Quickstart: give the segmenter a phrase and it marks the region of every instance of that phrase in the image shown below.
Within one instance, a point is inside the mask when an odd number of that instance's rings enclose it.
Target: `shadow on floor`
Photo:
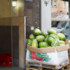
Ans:
[[[8,67],[4,66],[0,66],[0,70],[24,70],[22,68],[16,67],[11,67],[13,66]]]

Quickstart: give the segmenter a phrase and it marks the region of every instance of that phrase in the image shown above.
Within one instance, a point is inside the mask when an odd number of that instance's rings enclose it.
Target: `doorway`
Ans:
[[[13,68],[14,69],[18,69],[16,70],[21,69],[23,70],[24,66],[24,0],[0,0],[0,53],[2,56],[0,57],[4,58],[5,57],[6,59],[6,56],[3,57],[4,54],[8,54],[11,55],[12,59],[12,60],[8,62],[6,61],[0,60],[0,67],[1,69],[5,68],[6,70],[6,68],[11,70]],[[7,64],[12,63],[9,65]],[[2,63],[4,64],[1,64]]]

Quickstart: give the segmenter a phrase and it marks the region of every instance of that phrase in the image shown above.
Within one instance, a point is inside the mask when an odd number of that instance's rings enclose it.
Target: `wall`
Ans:
[[[12,15],[12,10],[11,3],[12,5],[11,1],[13,0],[0,0],[0,17],[4,17],[2,18],[7,17],[11,17]]]
[[[41,29],[46,33],[47,33],[47,29],[51,27],[51,0],[50,0],[48,5],[47,6],[44,4],[44,0],[41,0]]]
[[[19,67],[24,68],[24,0],[17,0],[17,6],[16,7],[19,6],[17,11],[18,13],[17,13],[17,17],[15,13],[12,18],[12,26],[18,26],[18,33],[19,33],[19,42],[18,42],[19,43],[18,46],[19,46],[19,54],[18,55],[19,55],[19,59],[14,58],[14,63],[16,63],[17,64],[17,60],[19,62]],[[16,54],[14,56],[16,56]],[[14,43],[14,40],[13,40]],[[16,9],[16,8],[15,8]],[[14,10],[13,10],[14,11]],[[13,13],[12,14],[13,14]],[[14,47],[14,46],[13,47]],[[17,52],[18,53],[18,52]],[[19,60],[19,61],[18,60]]]
[[[37,28],[41,29],[41,8],[40,10],[41,6],[41,0],[33,0],[32,2],[26,1],[25,2],[25,16],[27,16],[26,25],[26,31],[27,29],[26,34],[26,38],[29,38],[29,36],[32,32],[33,34],[33,30],[31,30],[31,27],[34,27],[34,29]]]
[[[14,66],[21,67],[21,68],[24,68],[24,0],[17,0],[18,5],[17,6],[20,6],[18,7],[17,11],[18,12],[17,15],[16,14],[14,14],[14,10],[12,8],[14,8],[14,7],[12,7],[11,2],[10,2],[10,6],[9,5],[10,9],[9,10],[11,9],[11,11],[9,11],[7,10],[8,6],[6,7],[4,5],[5,11],[2,13],[2,15],[4,14],[4,16],[0,17],[0,26],[3,26],[3,27],[8,27],[8,26],[11,27],[12,26],[12,32],[10,31],[10,33],[11,35],[10,35],[10,38],[12,35],[11,42],[12,43],[10,47],[13,48],[11,50],[13,55],[13,64]],[[0,3],[4,3],[4,2],[7,3],[7,2],[5,2],[5,0],[3,0],[3,1],[1,0],[3,2],[0,2]],[[12,14],[12,16],[9,15],[10,12]],[[5,33],[4,36],[5,36],[6,33],[3,31]],[[8,1],[8,0],[6,0],[6,1]],[[11,1],[11,0],[9,0],[9,1]],[[6,11],[8,11],[7,13]],[[6,13],[7,15],[5,15]],[[13,13],[12,10],[13,10]],[[12,0],[13,1],[13,0]],[[16,8],[15,8],[16,9]],[[7,14],[8,13],[8,14]],[[3,28],[2,28],[3,29]],[[12,33],[12,34],[11,33]],[[2,34],[1,34],[2,35]],[[10,39],[9,39],[10,40]],[[7,41],[7,40],[6,41]],[[12,47],[11,47],[12,46]]]

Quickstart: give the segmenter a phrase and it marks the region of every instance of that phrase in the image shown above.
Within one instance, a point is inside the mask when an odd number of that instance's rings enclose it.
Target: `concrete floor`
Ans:
[[[24,70],[21,68],[15,67],[9,66],[11,67],[1,66],[0,65],[0,70]]]

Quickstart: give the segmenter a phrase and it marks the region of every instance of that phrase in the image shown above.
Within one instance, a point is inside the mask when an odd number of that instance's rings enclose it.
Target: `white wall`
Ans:
[[[46,33],[47,33],[47,29],[50,28],[51,28],[51,0],[49,0],[49,2],[47,6],[45,5],[44,0],[41,0],[41,29]]]

